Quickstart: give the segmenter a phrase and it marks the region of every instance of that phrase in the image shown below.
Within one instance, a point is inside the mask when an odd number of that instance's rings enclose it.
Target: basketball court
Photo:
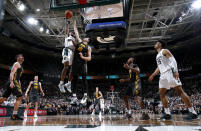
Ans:
[[[152,115],[151,119],[149,120],[144,121],[142,120],[138,120],[140,115],[136,114],[133,119],[126,119],[121,115],[105,115],[105,116],[101,118],[97,116],[82,115],[78,116],[73,115],[65,116],[42,116],[38,118],[29,117],[25,119],[23,120],[25,121],[12,121],[8,119],[10,118],[0,118],[1,125],[0,130],[5,131],[16,130],[23,131],[30,130],[35,131],[42,130],[46,131],[50,130],[67,131],[65,130],[86,131],[110,131],[123,130],[134,131],[138,128],[140,128],[139,131],[144,131],[143,128],[149,131],[180,131],[178,130],[187,131],[199,131],[201,128],[200,123],[201,125],[201,120],[187,121],[183,121],[183,119],[181,115],[174,115],[172,120],[164,121],[159,119],[160,116],[156,115]]]

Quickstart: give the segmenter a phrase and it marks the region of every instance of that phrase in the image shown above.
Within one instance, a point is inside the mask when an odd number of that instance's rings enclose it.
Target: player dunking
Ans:
[[[29,98],[29,102],[26,108],[24,113],[24,117],[27,117],[27,113],[32,103],[34,103],[34,117],[37,117],[38,101],[39,99],[39,89],[43,96],[45,95],[42,89],[41,82],[38,81],[38,76],[35,76],[34,79],[35,80],[30,82],[25,94],[25,96],[26,98],[28,93],[30,90]]]
[[[7,81],[6,88],[7,86],[6,90],[3,95],[3,98],[0,99],[0,105],[5,101],[6,101],[11,94],[15,95],[17,97],[14,106],[13,114],[11,115],[11,119],[14,120],[23,120],[23,118],[19,117],[17,113],[18,113],[18,109],[20,104],[21,104],[22,96],[22,92],[20,78],[23,72],[23,70],[22,63],[24,62],[24,58],[22,54],[19,54],[16,56],[17,62],[14,63],[11,70],[8,82]]]
[[[174,57],[168,49],[164,49],[166,42],[161,40],[159,40],[155,45],[154,47],[158,53],[156,57],[157,66],[158,66],[155,71],[149,78],[148,80],[151,82],[156,75],[160,72],[159,88],[159,92],[160,98],[162,102],[164,109],[165,113],[162,117],[161,119],[167,119],[165,120],[171,119],[171,115],[170,111],[168,107],[168,100],[166,96],[165,95],[166,91],[171,87],[175,88],[174,89],[181,98],[188,108],[189,110],[189,115],[183,119],[185,119],[190,120],[198,118],[197,114],[194,109],[190,100],[189,96],[184,92],[182,88],[182,84],[179,78],[178,68],[177,67],[177,63]]]
[[[127,62],[123,67],[129,71],[129,78],[127,79],[120,79],[121,84],[122,83],[125,82],[129,82],[129,87],[127,87],[126,94],[124,97],[124,101],[126,105],[127,111],[127,116],[128,118],[132,117],[130,105],[128,99],[129,101],[129,97],[134,96],[137,100],[138,103],[141,108],[142,112],[143,111],[142,115],[140,119],[145,120],[146,120],[150,119],[149,115],[147,113],[141,97],[141,87],[142,89],[141,85],[141,81],[139,77],[140,70],[137,64],[134,63],[134,58],[129,58]]]
[[[72,64],[73,56],[73,52],[74,48],[73,41],[75,41],[75,39],[72,34],[73,33],[69,33],[69,28],[68,26],[70,25],[66,24],[66,32],[65,41],[64,45],[65,47],[62,52],[63,59],[62,62],[64,65],[61,75],[61,80],[58,86],[59,86],[60,91],[63,93],[65,93],[65,91],[64,86],[68,88],[67,89],[70,93],[71,91],[71,83],[70,74],[68,80],[68,81],[69,82],[64,85],[64,81],[66,74],[70,68]]]
[[[87,100],[88,90],[88,83],[86,79],[87,69],[87,62],[90,61],[91,61],[91,52],[92,52],[91,48],[88,44],[89,42],[89,38],[80,39],[79,34],[76,23],[75,19],[74,22],[74,30],[76,38],[76,41],[77,39],[78,43],[73,42],[75,47],[74,54],[73,62],[72,67],[72,74],[73,78],[72,83],[73,96],[72,103],[77,100],[77,95],[76,97],[77,91],[77,81],[80,74],[82,76],[82,80],[83,84],[84,95],[83,99]]]

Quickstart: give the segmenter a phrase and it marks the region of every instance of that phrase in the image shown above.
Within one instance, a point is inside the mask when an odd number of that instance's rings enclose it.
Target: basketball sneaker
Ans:
[[[142,115],[140,119],[141,120],[149,120],[150,118],[148,114],[146,113],[142,113]]]
[[[191,120],[198,119],[198,115],[196,114],[194,114],[190,112],[189,113],[187,117],[184,117],[184,120]]]
[[[27,111],[24,111],[24,117],[27,118]]]
[[[132,114],[131,110],[128,110],[124,116],[124,118],[130,118],[128,119],[133,118],[132,115]]]
[[[172,118],[170,114],[165,114],[159,119],[164,120],[170,120]]]
[[[95,115],[95,111],[92,111],[91,115],[94,116]]]
[[[80,103],[84,105],[86,105],[87,101],[87,94],[85,93],[83,98],[82,99]]]
[[[69,93],[73,92],[72,91],[71,88],[71,82],[69,82],[64,85]]]
[[[58,86],[61,92],[64,93],[66,92],[64,88],[64,83],[60,82]]]
[[[77,104],[78,100],[76,94],[73,94],[73,98],[72,96],[71,101],[70,103],[73,104]]]
[[[12,114],[14,115],[11,115],[11,120],[22,120],[24,119],[20,117],[16,114]]]

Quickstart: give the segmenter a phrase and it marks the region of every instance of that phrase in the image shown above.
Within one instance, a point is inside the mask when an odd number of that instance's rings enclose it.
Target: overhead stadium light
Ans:
[[[21,1],[19,2],[18,2],[17,6],[18,10],[23,11],[24,11],[26,7],[25,6]]]
[[[191,6],[196,9],[197,9],[201,8],[201,0],[197,0],[193,2]]]
[[[37,25],[38,24],[38,20],[36,20],[36,19],[31,17],[31,18],[28,19],[28,23],[32,25]]]
[[[49,34],[49,29],[47,29],[46,32],[46,34]]]
[[[42,27],[40,27],[39,31],[42,32],[44,31],[44,28]]]
[[[26,5],[23,4],[19,5],[18,9],[21,11],[24,11],[25,10],[25,6]]]
[[[39,10],[41,9],[36,9],[37,12],[41,11]]]

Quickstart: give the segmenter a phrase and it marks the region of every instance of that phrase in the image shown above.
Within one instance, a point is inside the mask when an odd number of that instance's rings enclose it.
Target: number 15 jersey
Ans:
[[[162,52],[165,50],[163,49],[157,54],[156,59],[157,65],[159,69],[161,74],[166,72],[170,70],[171,70],[170,61],[166,56],[164,56]],[[175,59],[174,56],[173,58]]]

